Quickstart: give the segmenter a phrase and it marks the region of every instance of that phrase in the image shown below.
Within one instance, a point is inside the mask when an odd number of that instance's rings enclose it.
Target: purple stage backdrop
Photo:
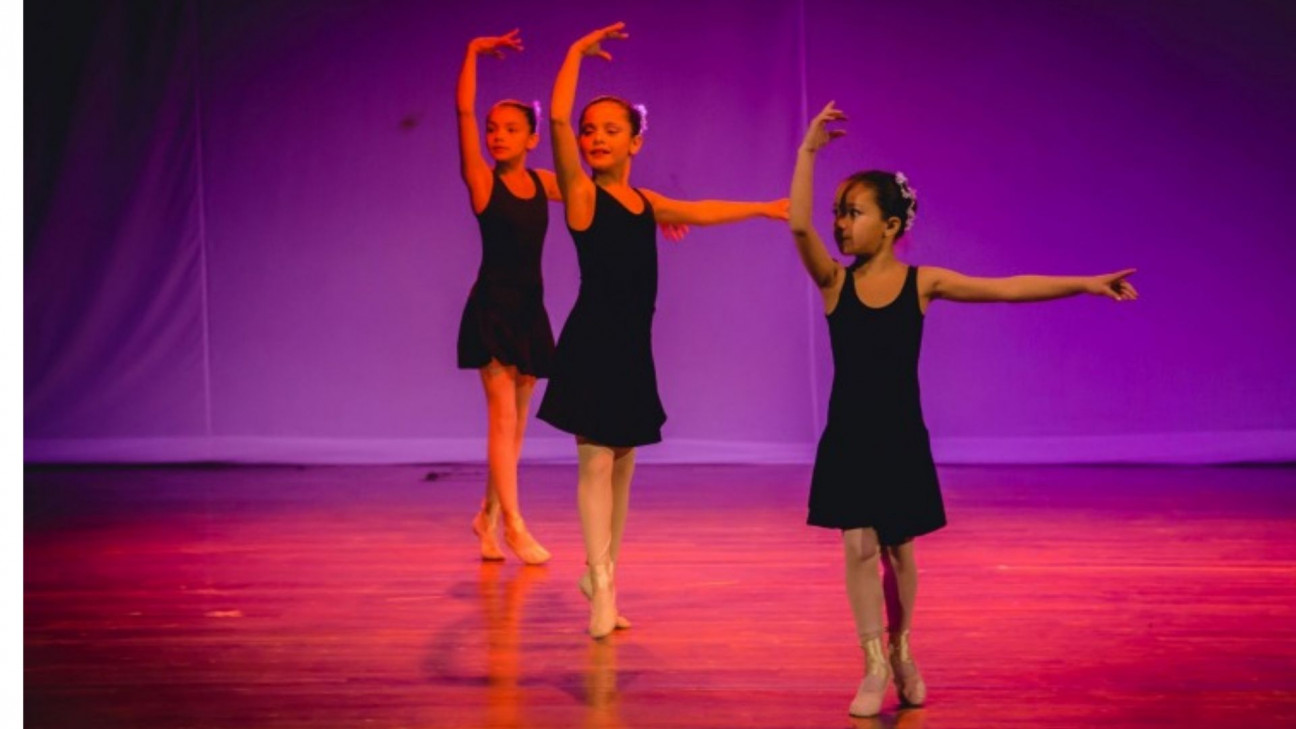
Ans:
[[[850,115],[849,134],[822,154],[816,181],[820,230],[829,231],[828,198],[837,179],[865,166],[904,170],[920,194],[920,216],[902,256],[975,274],[1096,273],[1137,266],[1140,301],[1124,305],[1091,297],[1024,306],[934,304],[928,315],[922,370],[924,408],[942,462],[1224,461],[1296,459],[1296,336],[1286,289],[1296,258],[1291,247],[1296,79],[1296,12],[1283,2],[851,2],[562,2],[431,3],[423,1],[188,2],[102,5],[80,35],[48,31],[28,40],[80,44],[62,105],[28,106],[25,304],[25,442],[28,461],[99,460],[399,461],[480,459],[484,453],[485,403],[476,373],[455,369],[457,323],[479,261],[479,241],[457,165],[453,89],[469,39],[521,27],[526,52],[480,62],[478,111],[504,96],[547,101],[563,52],[574,39],[601,24],[626,20],[631,39],[607,45],[615,62],[585,61],[577,103],[609,91],[648,105],[650,128],[631,180],[673,197],[767,199],[784,196],[805,120],[831,98]],[[643,450],[647,460],[775,461],[809,459],[823,416],[832,374],[822,310],[781,223],[754,221],[691,232],[683,243],[660,243],[661,284],[654,340],[668,420],[664,444]],[[546,300],[556,331],[573,303],[579,279],[571,242],[555,205],[545,251]],[[570,436],[533,421],[524,458],[574,458]],[[547,127],[531,164],[552,167]]]

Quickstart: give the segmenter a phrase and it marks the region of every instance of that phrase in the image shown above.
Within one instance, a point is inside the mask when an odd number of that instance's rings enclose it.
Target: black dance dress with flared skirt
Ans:
[[[606,446],[631,447],[659,442],[666,417],[658,392],[652,349],[652,328],[658,279],[655,218],[649,201],[636,190],[644,205],[642,213],[634,214],[608,192],[596,185],[595,214],[590,226],[584,231],[571,230],[577,253],[581,279],[578,297],[558,339],[553,371],[537,416],[559,429]]]
[[[514,196],[497,173],[493,173],[493,185],[488,205],[477,217],[482,239],[482,262],[461,318],[457,344],[458,366],[463,369],[480,369],[494,359],[505,365],[516,366],[520,373],[547,378],[553,365],[554,341],[550,322],[544,306],[541,257],[548,220],[548,202],[540,177],[532,170],[526,170],[535,184],[535,196],[525,199]]]
[[[918,364],[924,318],[919,305],[916,266],[908,269],[899,297],[882,308],[867,307],[856,293],[853,269],[848,269],[837,307],[827,316],[834,364],[834,374],[826,426],[818,445],[810,492],[808,524],[836,529],[875,528],[882,545],[895,545],[943,527],[947,521],[920,402]]]

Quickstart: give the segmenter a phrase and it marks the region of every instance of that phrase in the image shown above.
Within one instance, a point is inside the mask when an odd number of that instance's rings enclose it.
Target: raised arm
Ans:
[[[1029,302],[1050,300],[1081,294],[1091,294],[1105,296],[1117,301],[1135,300],[1139,297],[1137,291],[1127,279],[1137,269],[1126,269],[1113,273],[1094,276],[1058,276],[1026,275],[998,278],[986,278],[967,276],[948,269],[924,266],[920,269],[919,294],[928,300],[941,299],[964,302]]]
[[[503,59],[505,49],[521,51],[523,47],[517,28],[503,36],[475,38],[469,43],[457,85],[456,102],[458,125],[461,176],[468,188],[473,211],[480,213],[488,203],[492,185],[491,170],[481,154],[480,134],[475,111],[477,76],[476,58],[480,54],[489,53]]]
[[[624,33],[625,23],[619,22],[590,33],[575,42],[566,55],[555,82],[550,108],[550,126],[557,184],[565,204],[568,223],[579,228],[579,223],[592,219],[595,193],[593,181],[583,172],[575,131],[572,125],[572,115],[580,65],[584,56],[596,56],[610,61],[612,56],[601,48],[601,41],[627,38],[629,34]]]
[[[815,155],[833,139],[846,134],[842,129],[829,130],[826,126],[829,121],[845,121],[845,115],[834,107],[834,102],[830,102],[812,121],[798,152],[790,191],[789,216],[789,226],[803,264],[815,284],[822,290],[832,286],[840,266],[832,257],[813,225],[813,184]]]
[[[756,217],[765,217],[781,220],[788,220],[788,199],[784,199],[762,202],[743,202],[716,200],[682,201],[669,198],[647,189],[640,190],[653,206],[654,215],[658,223],[664,225],[712,225],[733,222]]]

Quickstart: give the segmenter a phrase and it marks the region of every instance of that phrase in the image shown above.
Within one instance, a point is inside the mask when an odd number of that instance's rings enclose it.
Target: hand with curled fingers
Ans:
[[[507,34],[495,37],[487,36],[473,39],[470,44],[470,49],[479,55],[489,54],[499,58],[504,58],[504,50],[510,50],[520,52],[524,50],[519,28],[515,28]]]
[[[1095,276],[1091,277],[1086,288],[1089,293],[1106,296],[1117,301],[1130,301],[1138,299],[1138,293],[1134,286],[1126,279],[1137,270],[1131,268],[1112,273]]]
[[[814,117],[809,126],[802,144],[802,150],[812,153],[816,153],[834,139],[844,136],[846,132],[842,129],[829,129],[827,125],[832,122],[848,121],[848,117],[840,110],[835,107],[835,101],[830,101],[819,114]]]
[[[626,26],[625,22],[618,22],[592,32],[581,38],[573,45],[573,49],[578,50],[585,56],[596,56],[608,61],[612,60],[611,54],[601,48],[601,43],[606,40],[617,40],[629,38],[628,33],[624,32]]]

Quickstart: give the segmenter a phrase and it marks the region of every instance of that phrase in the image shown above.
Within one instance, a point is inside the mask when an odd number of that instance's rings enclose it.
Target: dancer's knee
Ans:
[[[880,548],[875,530],[870,528],[846,530],[843,535],[846,557],[849,561],[861,563],[875,562],[879,558]]]
[[[614,460],[612,449],[590,443],[580,443],[578,447],[578,476],[581,483],[606,482],[610,483],[612,475]]]
[[[885,566],[890,570],[902,574],[912,572],[916,567],[914,559],[913,542],[909,540],[901,544],[895,545],[886,545],[881,548]]]
[[[516,432],[518,424],[518,410],[511,377],[502,369],[488,376],[489,366],[483,369],[483,380],[487,401],[488,429],[491,435],[512,438]]]

